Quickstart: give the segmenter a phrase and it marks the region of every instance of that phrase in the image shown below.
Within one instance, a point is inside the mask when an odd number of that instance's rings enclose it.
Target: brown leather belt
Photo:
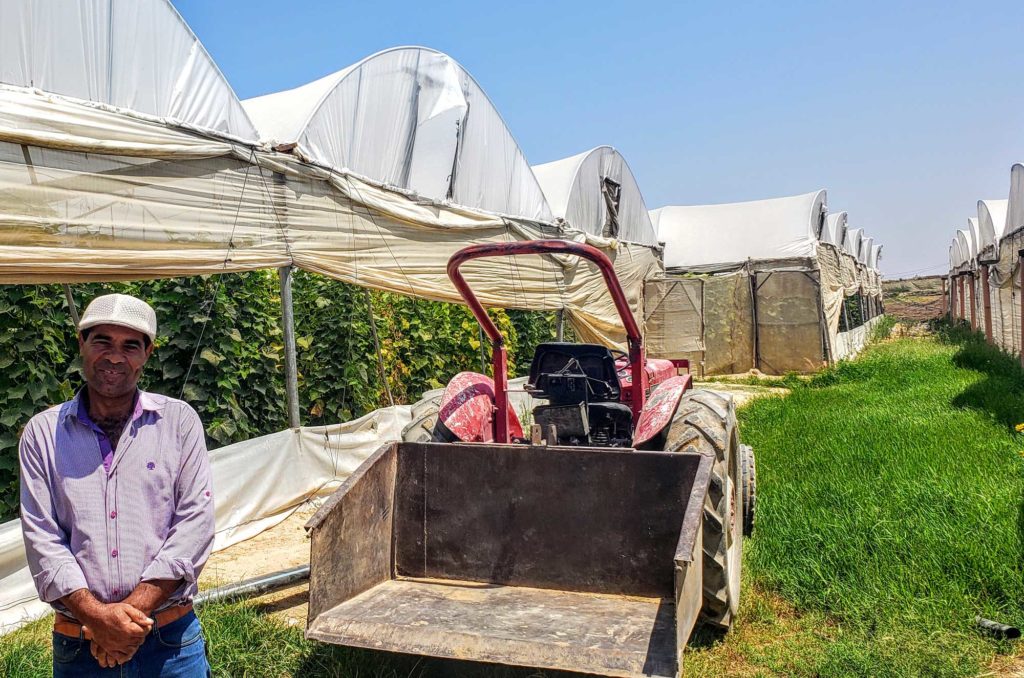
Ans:
[[[67,636],[92,640],[91,631],[78,622],[60,613],[55,613],[54,632]],[[150,616],[154,618],[156,627],[161,628],[178,620],[194,610],[192,603],[177,605],[160,611]]]

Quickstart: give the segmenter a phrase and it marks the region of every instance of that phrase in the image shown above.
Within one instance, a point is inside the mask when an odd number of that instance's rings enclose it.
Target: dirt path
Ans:
[[[316,506],[305,504],[300,507],[282,523],[248,540],[232,546],[212,555],[200,579],[200,586],[209,587],[232,583],[309,563],[310,543],[304,529],[304,523],[316,512]],[[265,612],[277,615],[287,624],[305,624],[308,596],[308,587],[306,582],[296,586],[273,592],[254,600]]]
[[[776,396],[784,396],[791,392],[787,388],[723,382],[697,382],[694,388],[705,389],[729,394],[733,397],[736,407],[740,407],[757,398]]]
[[[303,526],[316,510],[311,504],[304,504],[280,524],[246,541],[234,545],[211,556],[200,578],[200,583],[213,586],[234,583],[257,576],[309,563],[310,545]]]

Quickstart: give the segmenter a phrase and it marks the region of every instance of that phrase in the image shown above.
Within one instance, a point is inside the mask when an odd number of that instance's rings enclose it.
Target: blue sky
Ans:
[[[1024,2],[963,3],[953,8],[922,2],[763,3],[607,2],[346,2],[245,0],[172,0],[243,98],[294,87],[350,64],[374,52],[396,45],[422,45],[445,51],[465,66],[487,91],[533,165],[605,144],[616,146],[629,162],[649,206],[737,201],[796,194],[827,187],[831,211],[847,210],[853,225],[884,242],[882,269],[888,276],[944,271],[949,240],[975,211],[978,198],[1006,198],[1011,163],[1024,160]]]

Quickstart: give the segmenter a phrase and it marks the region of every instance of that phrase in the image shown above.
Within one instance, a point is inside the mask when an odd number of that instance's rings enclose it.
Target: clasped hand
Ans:
[[[143,612],[130,604],[121,602],[103,605],[101,611],[85,625],[92,634],[91,651],[101,667],[111,668],[129,661],[144,641],[146,636],[153,627],[154,621]]]

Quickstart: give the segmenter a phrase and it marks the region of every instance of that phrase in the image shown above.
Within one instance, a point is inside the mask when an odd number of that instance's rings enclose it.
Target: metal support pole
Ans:
[[[968,275],[969,277],[970,307],[970,319],[972,332],[977,330],[977,314],[976,310],[977,306],[977,295],[975,274],[971,271]]]
[[[940,279],[942,296],[941,307],[941,315],[946,317],[948,310],[948,305],[946,281],[946,277],[941,277]]]
[[[69,284],[62,284],[68,305],[70,315],[76,329],[76,331],[80,323],[80,319],[70,286]]]
[[[379,375],[390,405],[393,407],[395,403],[388,381],[374,316],[373,312],[372,297],[369,288],[363,288],[365,297],[372,336],[377,357]]]
[[[565,311],[564,307],[557,310],[556,342],[564,342],[564,315]]]
[[[751,296],[751,305],[753,328],[754,368],[760,370],[761,363],[760,339],[758,305],[758,294],[757,275],[748,261],[747,265],[750,284],[749,284]]]
[[[1024,249],[1018,251],[1018,263],[1020,286],[1020,300],[1021,340],[1018,344],[1020,351],[1021,362],[1024,366]],[[1012,292],[1012,284],[1011,289]]]
[[[959,274],[957,277],[957,281],[959,304],[959,310],[958,319],[963,321],[966,317],[966,306],[964,296],[964,281],[963,274]]]
[[[989,286],[989,266],[984,264],[981,268],[981,280],[983,303],[984,313],[983,317],[985,334],[987,342],[992,343],[993,339],[992,318],[991,298]]]
[[[957,299],[956,296],[956,291],[955,276],[951,275],[948,279],[948,315],[951,322],[955,319]]]
[[[291,266],[285,266],[278,269],[280,281],[280,287],[282,310],[282,326],[284,337],[285,365],[285,374],[288,422],[290,428],[298,428],[300,424],[297,386],[297,364],[293,308],[291,281]]]

